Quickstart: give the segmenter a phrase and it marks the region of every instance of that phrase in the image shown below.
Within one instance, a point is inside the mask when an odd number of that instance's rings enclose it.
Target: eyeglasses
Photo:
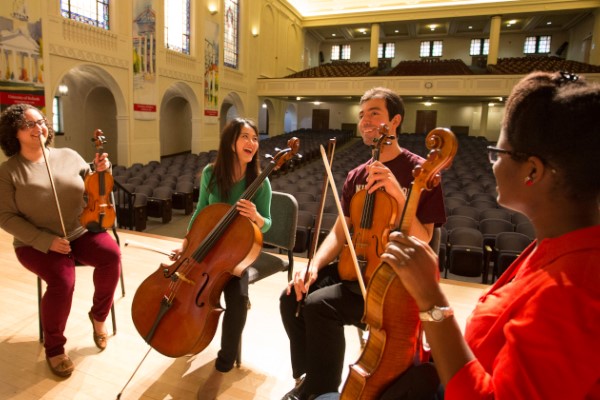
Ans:
[[[499,158],[499,154],[507,154],[514,157],[522,157],[527,156],[527,154],[520,152],[516,152],[491,146],[487,146],[487,150],[489,159],[492,164],[496,162]]]
[[[21,126],[22,129],[31,129],[35,127],[36,125],[40,127],[45,126],[47,126],[47,119],[43,118],[36,121],[32,121],[28,120],[24,121]]]

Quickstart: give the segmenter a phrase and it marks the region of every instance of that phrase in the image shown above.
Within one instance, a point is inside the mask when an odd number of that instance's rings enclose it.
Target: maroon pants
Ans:
[[[64,346],[66,342],[64,332],[71,307],[75,284],[75,260],[84,265],[94,267],[93,278],[94,287],[93,302],[91,312],[96,321],[105,321],[110,311],[113,302],[114,294],[120,275],[120,250],[116,242],[108,232],[98,233],[88,232],[79,238],[71,242],[72,254],[68,255],[61,254],[51,251],[44,253],[28,246],[15,248],[17,259],[27,268],[48,284],[41,303],[41,314],[46,356],[51,357],[65,353]]]

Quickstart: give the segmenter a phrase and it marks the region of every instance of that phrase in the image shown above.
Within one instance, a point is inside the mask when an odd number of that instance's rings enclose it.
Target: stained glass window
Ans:
[[[91,25],[108,30],[109,28],[109,0],[61,0],[61,13],[63,17]]]
[[[236,69],[238,68],[239,47],[239,4],[238,0],[224,0],[225,9],[224,22],[224,65]]]

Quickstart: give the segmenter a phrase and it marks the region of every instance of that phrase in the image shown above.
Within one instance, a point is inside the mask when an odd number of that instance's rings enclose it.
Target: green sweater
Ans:
[[[55,237],[64,237],[52,189],[45,162],[34,163],[17,154],[0,165],[0,227],[14,237],[14,247],[29,246],[46,253]],[[48,160],[55,185],[68,239],[73,241],[86,231],[80,224],[79,217],[85,207],[84,196],[84,178],[90,168],[83,158],[74,150],[67,148],[49,148]]]
[[[237,182],[232,188],[229,199],[221,199],[215,184],[211,191],[208,187],[212,174],[213,165],[209,164],[203,170],[200,184],[199,197],[196,210],[192,216],[188,226],[188,231],[190,230],[195,219],[201,210],[210,204],[219,203],[225,203],[233,205],[239,200],[246,189],[246,185],[245,178]],[[262,234],[270,229],[272,223],[270,211],[272,192],[269,180],[267,177],[251,200],[256,205],[258,213],[264,218],[264,224],[261,230]]]

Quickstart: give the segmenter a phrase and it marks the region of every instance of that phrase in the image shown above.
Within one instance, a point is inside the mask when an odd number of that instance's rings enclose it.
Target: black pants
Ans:
[[[317,395],[330,392],[337,392],[341,382],[345,351],[344,325],[353,325],[365,328],[361,322],[364,308],[364,300],[356,284],[341,283],[337,271],[337,264],[332,264],[322,269],[316,282],[310,287],[309,292],[299,316],[295,317],[297,303],[294,291],[288,296],[284,291],[280,298],[280,310],[284,327],[289,337],[293,375],[296,379],[306,373],[303,389],[307,394]]]
[[[247,273],[244,273],[240,278],[234,277],[226,284],[223,291],[225,304],[225,310],[223,314],[222,327],[221,348],[216,359],[215,368],[221,372],[229,372],[233,367],[237,356],[242,333],[245,325],[248,309],[248,290],[249,282]]]

